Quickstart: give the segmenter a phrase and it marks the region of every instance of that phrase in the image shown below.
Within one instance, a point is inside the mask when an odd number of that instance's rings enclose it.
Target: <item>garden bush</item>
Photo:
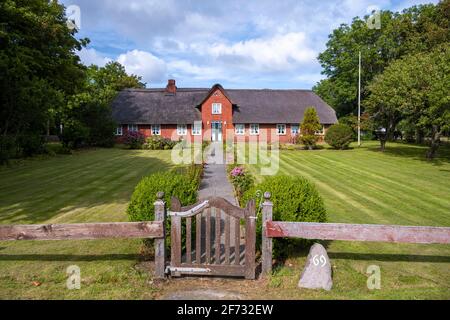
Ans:
[[[256,207],[260,208],[262,197],[257,196],[267,191],[271,193],[271,200],[273,203],[273,220],[278,221],[309,222],[326,222],[326,210],[322,199],[314,185],[306,179],[302,177],[278,176],[268,177],[261,183],[250,188],[244,195],[241,200],[241,206],[245,206],[248,201],[253,198],[257,199]],[[274,257],[279,259],[286,258],[293,249],[298,248],[304,248],[312,242],[302,239],[289,239],[281,238],[279,239],[274,239]],[[259,209],[257,223],[257,247],[260,248],[261,242],[262,217]]]
[[[144,146],[145,149],[154,150],[168,150],[173,149],[177,142],[167,138],[165,138],[158,136],[151,136],[146,139]]]
[[[123,141],[123,143],[131,149],[141,149],[143,145],[145,140],[145,136],[142,133],[138,132],[133,132],[129,131],[124,134]]]
[[[236,194],[239,200],[242,196],[243,196],[245,192],[251,188],[254,184],[254,180],[253,176],[243,167],[237,166],[233,168],[230,170],[229,175],[230,180],[234,187]]]
[[[352,129],[348,125],[340,124],[335,124],[330,127],[327,132],[325,136],[325,142],[331,146],[336,149],[347,149],[350,144],[354,139],[354,134]]]
[[[174,171],[169,172],[159,172],[143,178],[136,187],[132,195],[131,200],[128,206],[127,213],[130,221],[153,221],[155,217],[154,207],[154,203],[157,199],[156,194],[162,190],[165,194],[164,200],[166,204],[166,208],[170,208],[171,204],[171,197],[174,196],[178,198],[183,206],[194,204],[197,200],[197,192],[199,184],[199,179],[193,180],[191,175]],[[170,219],[166,219],[166,233],[169,244],[170,242]],[[153,243],[153,240],[147,238],[143,243],[146,252]],[[184,247],[184,240],[182,244]],[[184,229],[184,224],[182,228]]]

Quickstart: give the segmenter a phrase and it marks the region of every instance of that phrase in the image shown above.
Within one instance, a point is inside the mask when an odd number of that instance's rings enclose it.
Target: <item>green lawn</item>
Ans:
[[[287,298],[292,299],[315,298],[373,298],[388,299],[431,298],[450,299],[450,249],[448,245],[427,245],[345,242],[335,241],[326,244],[334,269],[334,289],[330,292],[299,290],[296,286],[307,252],[300,252],[288,260],[284,266],[276,268],[273,277],[267,281],[216,281],[212,282],[185,280],[168,281],[163,287],[155,287],[147,270],[150,263],[141,263],[140,258],[141,240],[97,240],[93,241],[52,241],[0,242],[0,299],[78,299],[82,298],[97,299],[152,299],[168,291],[193,286],[216,286],[241,291],[247,298]],[[360,148],[344,151],[323,150],[311,151],[281,151],[280,174],[303,175],[315,183],[325,201],[330,222],[381,223],[417,225],[450,226],[450,149],[443,150],[442,157],[432,162],[423,161],[424,148],[399,144],[390,144],[385,154],[378,152],[376,144],[370,142]],[[0,167],[0,224],[126,221],[126,207],[135,186],[142,176],[173,167],[170,161],[170,151],[136,151],[117,149],[98,149],[45,159],[24,160],[8,168]],[[382,275],[381,290],[369,291],[366,286],[366,268],[372,264],[380,265]],[[66,268],[70,265],[77,265],[81,268],[82,290],[66,290]],[[261,179],[257,165],[250,169]]]
[[[97,149],[78,152],[74,154],[45,159],[25,160],[8,168],[0,168],[0,224],[20,224],[120,221],[127,221],[126,208],[135,186],[142,177],[153,172],[168,170],[172,165],[170,161],[170,151],[136,151],[117,149]],[[150,278],[143,265],[139,263],[141,240],[119,240],[71,241],[62,241],[0,242],[0,299],[11,298],[41,298],[48,299],[71,298],[126,298],[152,298],[155,290],[148,282]],[[81,268],[82,282],[82,290],[66,290],[66,268],[71,265],[77,265]],[[41,283],[38,287],[32,284],[36,281]]]
[[[280,156],[280,174],[305,176],[316,185],[325,202],[330,222],[384,224],[445,226],[450,228],[450,156],[448,147],[441,150],[441,157],[430,163],[422,158],[427,148],[401,144],[389,144],[386,153],[378,152],[378,144],[368,141],[363,147],[344,151],[325,150],[307,151],[281,151]],[[279,297],[361,298],[431,298],[450,299],[450,247],[446,245],[426,245],[348,242],[335,241],[327,244],[330,257],[335,268],[334,273],[335,286],[332,292],[318,295],[294,289],[298,276],[298,267],[304,265],[306,252],[299,257],[288,261],[293,267],[280,268],[270,282]],[[380,265],[382,275],[382,290],[369,291],[366,287],[366,269],[371,264]],[[261,180],[259,166],[249,166],[252,172]]]

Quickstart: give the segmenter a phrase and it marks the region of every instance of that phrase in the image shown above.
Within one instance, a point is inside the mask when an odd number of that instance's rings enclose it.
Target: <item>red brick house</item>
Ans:
[[[129,131],[139,131],[148,137],[154,135],[176,140],[183,139],[193,139],[197,136],[201,136],[204,140],[223,141],[228,138],[233,138],[239,141],[266,139],[270,142],[271,137],[277,137],[282,144],[292,142],[294,137],[302,132],[299,125],[302,121],[305,109],[312,106],[316,108],[323,130],[316,134],[323,136],[330,125],[337,123],[335,111],[311,90],[279,90],[233,89],[225,90],[219,83],[209,89],[201,88],[177,88],[174,80],[169,80],[166,88],[156,89],[129,89],[121,91],[112,103],[113,118],[119,125],[115,133],[119,137]]]

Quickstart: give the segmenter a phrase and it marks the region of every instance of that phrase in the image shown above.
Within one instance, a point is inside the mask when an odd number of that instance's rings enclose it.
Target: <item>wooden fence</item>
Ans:
[[[273,204],[270,200],[270,193],[265,192],[262,207],[263,224],[262,241],[262,275],[272,272],[272,239],[278,237],[330,240],[359,241],[375,241],[405,243],[419,243],[428,244],[433,243],[450,244],[450,228],[444,227],[401,226],[391,225],[375,225],[324,223],[285,222],[272,221]],[[0,225],[0,241],[27,240],[71,240],[117,238],[150,238],[155,239],[155,278],[164,278],[166,270],[166,236],[165,232],[166,214],[166,209],[163,192],[158,192],[157,199],[154,204],[155,212],[155,221],[149,222],[88,223],[74,224],[15,225]]]
[[[263,275],[270,273],[272,269],[272,239],[281,237],[310,239],[327,240],[360,241],[387,242],[397,243],[440,244],[450,244],[450,228],[444,227],[410,226],[386,225],[353,224],[333,223],[282,222],[278,221],[272,221],[272,215],[273,205],[270,199],[270,193],[265,192],[262,213],[263,218],[262,227],[262,271]]]

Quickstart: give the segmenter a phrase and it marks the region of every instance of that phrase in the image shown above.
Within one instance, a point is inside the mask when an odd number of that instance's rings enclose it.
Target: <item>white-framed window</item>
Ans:
[[[161,126],[159,124],[155,124],[151,126],[152,130],[152,135],[160,135],[161,133]]]
[[[177,127],[177,134],[181,136],[183,136],[187,135],[187,125],[185,124],[178,124]]]
[[[116,126],[115,135],[118,136],[122,136],[123,134],[123,130],[122,126],[118,126],[117,128]]]
[[[322,129],[318,131],[315,132],[316,135],[324,135],[325,130],[325,126],[322,126]]]
[[[235,134],[238,135],[245,135],[245,124],[235,124]]]
[[[286,124],[277,124],[277,135],[285,135],[286,133]]]
[[[222,104],[220,103],[213,103],[212,106],[212,114],[222,114]]]
[[[250,135],[259,135],[259,124],[250,124]]]
[[[294,135],[299,135],[300,133],[300,126],[297,124],[292,124],[291,127],[291,134]]]
[[[138,125],[133,124],[129,124],[128,127],[128,131],[133,132],[137,132],[138,130]]]
[[[194,124],[192,126],[192,135],[201,135],[202,128],[202,124],[199,120],[198,122],[194,122]]]

